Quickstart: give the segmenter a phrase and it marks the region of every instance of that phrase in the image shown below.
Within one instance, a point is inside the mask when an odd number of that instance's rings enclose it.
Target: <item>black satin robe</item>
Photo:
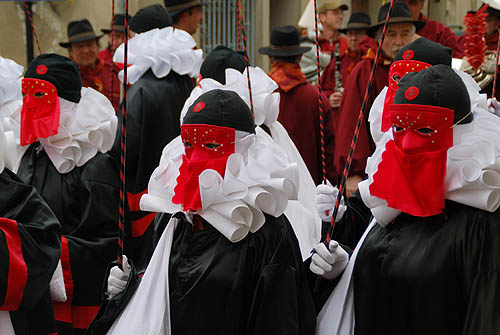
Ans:
[[[489,335],[500,334],[500,212],[490,213],[453,202],[447,200],[445,214],[424,218],[401,214],[385,228],[378,225],[372,229],[362,246],[355,264],[353,276],[356,325],[354,335],[411,335],[415,334],[438,335]]]
[[[57,219],[46,203],[33,187],[24,183],[12,172],[5,170],[0,175],[0,217],[14,221],[16,229],[12,231],[6,230],[5,226],[1,226],[0,239],[0,290],[0,305],[3,306],[8,292],[17,296],[21,302],[19,308],[15,310],[3,307],[0,309],[9,311],[14,329],[17,335],[50,334],[56,331],[54,318],[51,307],[49,288],[48,286],[59,259],[61,247],[60,241],[61,229]],[[11,256],[16,256],[24,262],[27,270],[27,277],[22,290],[18,286],[22,280],[10,262]],[[7,234],[18,236],[20,245],[13,243],[13,238],[7,239]],[[21,255],[17,251],[16,247],[20,247]],[[13,276],[9,282],[9,273]]]

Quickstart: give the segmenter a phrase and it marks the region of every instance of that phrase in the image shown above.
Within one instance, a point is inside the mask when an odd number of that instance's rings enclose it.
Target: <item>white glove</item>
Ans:
[[[500,116],[500,104],[494,96],[493,98],[489,98],[487,101],[488,110],[489,112],[498,116]]]
[[[337,241],[331,240],[329,244],[329,249],[328,251],[324,243],[320,243],[313,249],[314,253],[311,260],[310,269],[313,273],[319,275],[328,280],[332,280],[338,277],[344,270],[348,262],[348,253],[339,245]]]
[[[110,299],[116,295],[120,293],[125,289],[128,279],[130,275],[131,267],[125,255],[123,255],[122,266],[123,270],[118,266],[114,266],[110,271],[108,279],[107,294],[107,298]]]
[[[331,185],[329,181],[327,181],[327,184],[321,184],[317,186],[316,191],[316,205],[318,213],[322,221],[331,221],[336,200],[339,190]],[[343,217],[347,208],[344,203],[344,199],[342,196],[340,203],[338,211],[336,218],[336,222],[340,221]]]

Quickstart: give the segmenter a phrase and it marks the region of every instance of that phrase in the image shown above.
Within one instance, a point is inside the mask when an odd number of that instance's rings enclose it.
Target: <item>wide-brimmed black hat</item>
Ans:
[[[243,73],[247,65],[242,54],[227,47],[220,45],[215,48],[206,58],[203,62],[200,69],[200,74],[203,79],[207,78],[211,78],[222,84],[226,84],[225,77],[225,70],[229,68],[235,69],[242,73]]]
[[[201,124],[210,125],[233,128],[233,129],[250,133],[255,133],[255,128],[254,119],[248,106],[236,92],[227,90],[215,89],[202,94],[189,108],[183,120],[183,125],[192,124]]]
[[[355,12],[351,14],[351,15],[348,22],[347,27],[343,28],[344,29],[339,29],[340,32],[345,33],[350,30],[354,30],[367,29],[371,27],[371,20],[369,15],[363,12]]]
[[[206,3],[199,0],[164,0],[165,6],[168,13],[173,17],[188,9],[195,7],[203,6]]]
[[[65,48],[69,47],[73,43],[82,42],[95,39],[96,40],[100,39],[104,35],[96,35],[93,28],[91,24],[87,19],[84,19],[79,21],[73,21],[69,23],[67,28],[68,42],[60,42],[59,45]]]
[[[173,26],[173,21],[171,17],[167,12],[163,6],[159,4],[155,4],[142,8],[135,14],[130,23],[130,29],[136,33],[140,33],[148,31],[157,28],[161,29],[166,27]]]
[[[413,23],[415,26],[417,31],[422,28],[425,24],[425,22],[413,20],[411,13],[406,3],[398,1],[394,3],[394,6],[390,18],[389,23],[395,23],[404,22]],[[390,1],[381,7],[378,14],[378,23],[371,27],[367,31],[367,35],[371,37],[375,37],[375,34],[379,28],[380,28],[384,25],[390,6]]]
[[[44,80],[49,82],[54,85],[57,90],[57,95],[66,100],[77,103],[80,101],[82,84],[79,68],[71,59],[61,55],[48,53],[50,54],[42,54],[32,60],[28,66],[24,78],[31,78]]]
[[[447,108],[454,111],[454,123],[464,124],[469,123],[473,120],[473,116],[470,112],[471,106],[469,95],[466,86],[460,77],[450,66],[439,64],[418,72],[413,72],[406,75],[400,80],[394,99],[394,105],[400,105],[402,104],[435,106]]]
[[[111,27],[108,29],[101,29],[102,32],[106,34],[110,33],[113,31],[118,32],[125,33],[125,15],[123,14],[115,14],[113,18]],[[130,23],[131,18],[130,14],[127,18],[129,23]]]
[[[271,35],[271,45],[268,47],[263,47],[259,49],[259,53],[266,54],[272,56],[297,56],[309,51],[312,47],[300,47],[300,38],[298,30],[295,26],[288,25],[286,26],[280,26],[273,29]]]

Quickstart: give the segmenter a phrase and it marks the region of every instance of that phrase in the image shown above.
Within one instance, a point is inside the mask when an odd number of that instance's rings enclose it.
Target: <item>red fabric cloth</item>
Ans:
[[[376,49],[378,43],[374,39],[366,35],[361,41],[359,45],[359,50],[356,52],[352,51],[349,49],[345,51],[342,57],[341,61],[341,65],[342,83],[347,83],[349,76],[356,65],[356,64],[360,62],[363,56],[365,56],[367,51],[371,48],[372,49]]]
[[[456,35],[447,27],[438,21],[432,20],[420,13],[419,21],[425,22],[425,26],[418,30],[417,34],[428,39],[432,41],[448,47],[452,49],[453,53],[453,57],[458,58],[462,58],[464,55],[462,47],[459,44],[456,39]]]
[[[320,83],[323,91],[328,98],[336,89],[335,77],[336,69],[336,58],[332,57],[330,62],[324,69],[321,75],[320,79]],[[336,46],[334,42],[324,39],[320,39],[320,48],[322,52],[328,52],[335,53]],[[344,55],[348,50],[348,45],[347,38],[342,36],[338,39],[339,47],[339,54]]]
[[[118,76],[119,69],[112,62],[106,63],[99,57],[95,67],[80,67],[80,71],[82,80],[82,86],[86,87],[90,87],[105,95],[112,103],[117,112],[120,102],[120,83]],[[111,59],[111,55],[107,55],[104,59]],[[110,89],[112,85],[113,90]],[[106,49],[102,51],[108,50]]]
[[[341,102],[335,136],[335,151],[334,164],[337,175],[341,176],[344,168],[356,125],[371,71],[375,52],[370,49],[364,59],[356,65],[351,74],[351,76],[344,88],[344,94]],[[377,67],[373,83],[368,98],[366,106],[366,117],[361,126],[356,150],[354,154],[350,170],[350,176],[355,175],[364,176],[364,172],[367,158],[373,153],[375,147],[370,135],[366,119],[373,102],[382,89],[388,84],[388,74],[391,61],[382,54]]]
[[[321,147],[318,88],[308,83],[304,83],[296,87],[288,92],[278,89],[280,96],[280,111],[278,120],[284,127],[300,153],[316,185],[322,182],[322,172]],[[336,180],[336,176],[333,166],[333,153],[334,143],[332,113],[326,96],[322,95],[322,102],[324,110],[325,124],[325,134],[327,177],[333,184]]]
[[[302,71],[298,63],[290,62],[275,62],[272,66],[268,75],[278,84],[279,88],[285,92],[288,92],[297,86],[306,83],[306,77]]]

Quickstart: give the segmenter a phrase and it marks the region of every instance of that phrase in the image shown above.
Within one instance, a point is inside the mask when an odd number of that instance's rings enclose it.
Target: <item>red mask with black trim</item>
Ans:
[[[385,97],[381,126],[381,131],[386,132],[391,126],[391,116],[389,111],[389,107],[393,102],[395,94],[399,87],[399,80],[405,75],[411,72],[418,72],[424,69],[431,67],[431,64],[410,59],[413,58],[413,50],[407,50],[403,55],[403,60],[396,61],[391,65],[389,70],[388,87]]]
[[[196,211],[201,210],[202,206],[199,182],[199,176],[204,170],[211,169],[217,171],[223,178],[225,173],[226,165],[228,157],[235,152],[235,129],[221,126],[188,124],[190,125],[181,125],[181,136],[185,149],[185,153],[182,158],[182,163],[180,167],[180,174],[177,179],[177,184],[174,191],[173,203],[182,205],[184,211]]]
[[[22,146],[31,144],[39,138],[45,138],[57,134],[60,120],[60,107],[59,98],[57,94],[57,90],[53,84],[47,81],[33,78],[24,78],[22,81],[23,103],[21,111],[20,143]]]
[[[423,105],[394,104],[389,107],[393,129],[394,140],[390,140],[387,144],[377,171],[373,177],[373,181],[369,188],[371,194],[387,201],[388,206],[415,216],[424,217],[440,214],[443,210],[445,197],[444,181],[446,173],[447,150],[453,146],[453,129],[454,111],[447,108]],[[410,86],[405,93],[407,99],[418,94],[418,89]]]

